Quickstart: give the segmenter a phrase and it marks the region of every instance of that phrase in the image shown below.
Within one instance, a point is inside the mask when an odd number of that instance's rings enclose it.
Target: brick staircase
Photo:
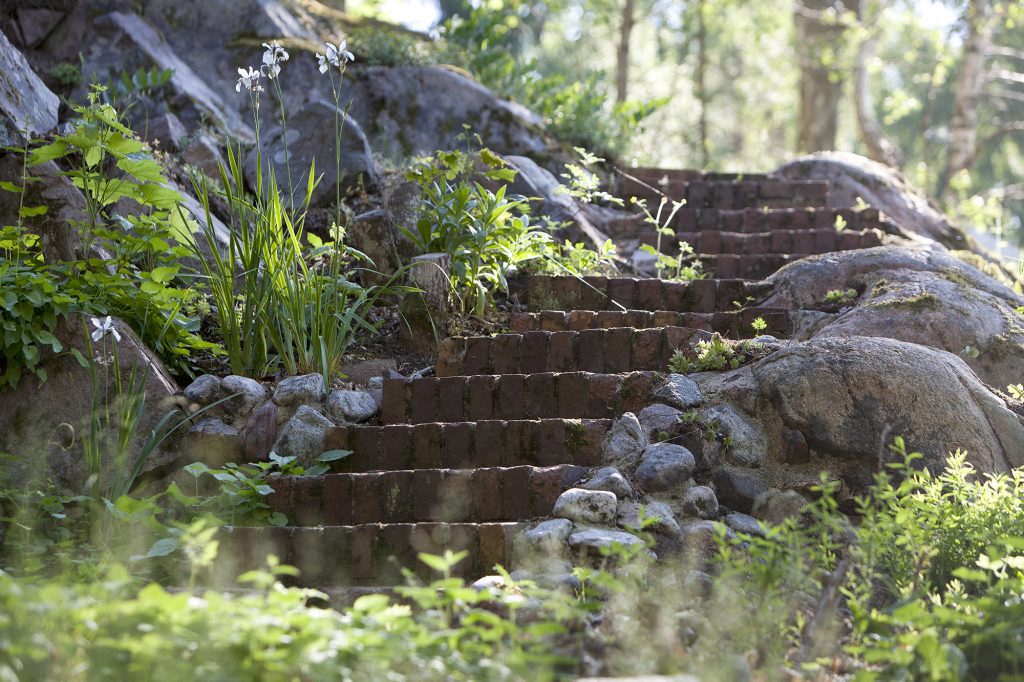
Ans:
[[[675,348],[715,331],[736,339],[753,336],[752,321],[763,318],[767,333],[782,338],[790,335],[790,310],[757,307],[766,287],[756,282],[791,260],[810,254],[878,245],[889,226],[876,210],[827,210],[828,184],[780,181],[764,175],[732,175],[636,168],[619,180],[617,191],[657,200],[662,192],[689,202],[672,223],[677,237],[693,244],[715,278],[682,283],[631,277],[530,277],[526,294],[530,311],[511,314],[508,334],[450,337],[440,345],[435,376],[384,381],[380,424],[338,427],[329,434],[329,447],[354,451],[328,474],[277,479],[271,505],[289,517],[289,527],[229,528],[222,541],[230,549],[211,581],[260,565],[269,550],[301,570],[301,583],[320,587],[341,600],[404,582],[402,568],[428,578],[416,553],[466,550],[470,554],[455,571],[470,580],[489,573],[494,564],[513,565],[513,538],[529,521],[550,515],[556,497],[601,463],[601,442],[614,417],[647,407]],[[615,225],[614,239],[651,243],[653,232],[640,219]],[[846,230],[836,231],[836,217],[845,220]]]

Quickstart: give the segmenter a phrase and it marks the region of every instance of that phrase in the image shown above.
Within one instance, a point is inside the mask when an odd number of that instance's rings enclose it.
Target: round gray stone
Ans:
[[[698,517],[702,519],[713,519],[717,517],[719,510],[719,504],[713,489],[707,486],[694,486],[686,491],[682,498],[682,507],[684,512],[688,515]]]
[[[552,515],[580,523],[605,525],[614,523],[618,499],[615,494],[607,491],[572,488],[562,493],[556,501]]]
[[[377,414],[379,403],[368,391],[338,390],[332,392],[328,398],[326,407],[329,415],[336,420],[351,423],[361,423],[370,420]]]
[[[695,460],[693,454],[687,449],[681,446],[670,443],[658,443],[647,447],[643,452],[640,463],[633,474],[640,488],[647,492],[659,492],[668,490],[685,482],[693,473],[695,466]]]
[[[308,405],[320,403],[325,398],[325,387],[322,375],[318,374],[308,374],[287,377],[279,382],[273,394],[273,401],[283,407],[294,407],[300,405]]]

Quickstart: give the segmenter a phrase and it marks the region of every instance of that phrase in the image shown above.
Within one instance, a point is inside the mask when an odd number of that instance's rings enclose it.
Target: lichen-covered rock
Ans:
[[[616,467],[603,467],[598,469],[584,482],[577,487],[588,490],[602,490],[612,492],[620,499],[630,498],[635,496],[632,486]]]
[[[308,374],[286,377],[279,382],[273,394],[273,402],[282,407],[296,407],[300,405],[312,405],[321,403],[325,397],[325,387],[322,374]]]
[[[278,406],[271,401],[267,401],[252,412],[246,423],[244,433],[244,450],[246,462],[265,460],[273,448],[278,436]]]
[[[337,421],[351,423],[361,423],[372,419],[378,411],[379,403],[371,393],[364,391],[338,390],[332,392],[328,398],[326,407],[329,415]]]
[[[642,452],[649,442],[647,435],[634,414],[628,411],[614,422],[606,434],[602,446],[602,453],[604,461],[619,468],[628,468],[635,464]]]
[[[670,433],[679,425],[682,412],[676,408],[665,404],[653,404],[640,411],[637,416],[639,422],[649,434],[653,436],[660,433]]]
[[[678,539],[681,535],[680,527],[671,508],[665,502],[655,501],[648,501],[644,502],[631,500],[627,500],[619,503],[617,511],[617,524],[627,530],[644,530],[648,530],[671,539]]]
[[[729,438],[730,444],[726,451],[726,457],[728,461],[739,466],[752,467],[759,467],[764,463],[767,449],[767,441],[765,436],[757,426],[742,415],[730,405],[718,405],[706,411],[705,418],[709,421],[717,424],[719,431]]]
[[[693,486],[684,493],[682,499],[682,510],[688,515],[697,517],[703,519],[713,519],[718,516],[719,508],[719,504],[717,498],[713,489],[707,486]]]
[[[757,519],[749,515],[738,512],[733,512],[726,515],[722,521],[735,532],[756,537],[763,537],[765,533],[765,529]]]
[[[618,499],[615,494],[608,491],[573,488],[562,493],[555,502],[552,515],[573,521],[577,523],[605,525],[614,523]]]
[[[644,546],[644,542],[636,536],[630,533],[622,531],[605,529],[588,528],[574,532],[568,538],[569,545],[573,550],[599,553],[601,549],[608,548],[617,545],[627,548]]]
[[[657,492],[666,491],[685,482],[693,473],[695,466],[695,460],[691,452],[684,447],[670,443],[658,443],[648,446],[643,452],[641,460],[634,473],[637,484],[646,492]]]
[[[775,175],[792,180],[829,182],[828,206],[832,208],[852,208],[862,201],[879,210],[905,230],[923,235],[953,248],[965,248],[967,241],[962,232],[951,224],[947,218],[929,205],[928,200],[914,189],[897,170],[859,155],[847,152],[826,151],[804,156],[787,163],[774,171]]]
[[[246,419],[261,405],[266,401],[267,393],[266,388],[259,382],[251,378],[235,375],[230,375],[222,379],[221,386],[225,395],[239,394],[224,402],[225,411],[239,419]]]
[[[815,320],[799,325],[793,338],[799,339],[858,336],[885,337],[932,347],[957,354],[987,383],[1003,389],[1012,377],[1024,376],[1024,324],[1016,309],[1024,304],[1024,296],[948,252],[932,247],[900,247],[888,246],[811,257],[794,262],[765,281],[771,292],[763,305],[809,310],[821,306],[830,290],[854,290],[858,294],[841,313],[818,313]]]
[[[198,461],[214,467],[219,467],[229,462],[239,462],[243,453],[243,444],[242,439],[237,429],[224,423],[221,419],[209,417],[202,420],[190,429],[183,448],[183,454],[191,461]]]
[[[550,556],[556,556],[562,553],[566,546],[566,542],[572,531],[573,525],[572,521],[562,518],[557,518],[544,521],[524,533],[523,537],[530,548],[539,554]]]
[[[699,387],[690,377],[680,374],[670,374],[665,384],[654,393],[654,399],[681,410],[687,410],[702,404],[704,399]]]
[[[313,465],[322,453],[326,450],[327,432],[335,425],[326,417],[309,405],[300,405],[294,414],[281,430],[273,449],[279,455],[296,457],[298,463],[305,467]]]

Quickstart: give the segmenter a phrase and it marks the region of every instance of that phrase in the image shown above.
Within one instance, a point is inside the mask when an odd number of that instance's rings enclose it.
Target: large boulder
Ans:
[[[1015,310],[1024,305],[1024,297],[941,248],[922,246],[912,248],[888,246],[809,257],[788,265],[766,280],[771,292],[763,304],[799,310],[826,308],[825,314],[812,314],[813,322],[797,328],[795,337],[800,340],[813,337],[880,336],[911,342],[960,354],[981,379],[999,389],[1024,379],[1024,318]],[[824,301],[828,291],[853,289],[858,294],[837,311]]]
[[[0,146],[16,146],[24,144],[26,130],[30,137],[38,137],[55,129],[58,121],[59,98],[48,89],[34,72],[25,58],[10,42],[4,34],[0,32],[0,63],[4,64],[0,72]]]
[[[380,173],[363,130],[355,118],[348,115],[341,130],[340,145],[340,171],[335,157],[336,151],[335,108],[332,102],[314,101],[300,109],[287,119],[287,136],[280,125],[265,131],[261,134],[259,158],[255,149],[247,156],[245,170],[247,182],[255,188],[257,172],[261,164],[265,182],[268,168],[272,166],[279,187],[292,193],[297,204],[303,200],[312,164],[314,169],[314,178],[320,178],[310,198],[310,206],[324,208],[332,206],[336,200],[336,182],[341,184],[342,197],[357,187],[374,188],[380,183]]]
[[[93,410],[93,381],[91,371],[80,366],[69,352],[73,347],[88,358],[89,354],[83,317],[74,317],[58,325],[56,335],[66,351],[46,358],[39,364],[49,378],[44,382],[32,375],[24,376],[16,388],[0,392],[0,451],[10,453],[14,456],[7,469],[14,481],[23,484],[30,480],[49,481],[66,491],[83,492],[88,474],[83,458],[82,437],[88,430]],[[115,327],[121,336],[117,346],[117,359],[126,380],[133,368],[144,376],[145,404],[128,456],[133,462],[145,440],[163,416],[173,408],[167,402],[179,389],[161,362],[124,322],[115,321]],[[97,371],[103,394],[109,396],[111,407],[117,398],[113,385],[113,371],[109,364],[113,358],[113,336],[108,336],[93,345],[93,356],[89,361],[98,364]],[[163,468],[175,461],[179,455],[171,440],[151,454],[142,468],[143,473]],[[106,447],[104,465],[109,472],[113,447]],[[116,443],[117,434],[113,433],[111,442]]]
[[[897,170],[854,153],[827,151],[800,157],[776,169],[773,174],[792,180],[829,182],[828,207],[833,208],[848,208],[856,206],[859,199],[880,210],[906,231],[926,236],[952,248],[967,248],[968,241],[964,234],[928,202]]]
[[[850,482],[855,489],[869,483],[871,474],[892,458],[887,447],[897,435],[904,438],[908,446],[925,454],[924,464],[935,471],[942,468],[949,453],[960,448],[968,453],[968,460],[981,472],[1003,472],[1024,464],[1024,419],[979,380],[960,357],[943,351],[891,339],[870,337],[823,338],[791,344],[759,361],[736,370],[693,375],[710,404],[737,403],[730,389],[737,384],[749,387],[753,399],[743,408],[753,427],[761,430],[767,447],[764,469],[759,475],[773,485],[796,479],[813,483],[819,469],[827,469]],[[786,435],[793,431],[801,433],[811,453],[806,464],[785,464]]]
[[[466,75],[447,68],[432,66],[406,66],[393,68],[356,65],[348,69],[342,96],[342,106],[351,106],[350,114],[362,123],[374,149],[386,157],[400,159],[441,149],[453,149],[464,145],[459,138],[466,124],[474,135],[479,135],[482,144],[500,154],[529,156],[543,161],[557,151],[550,148],[543,134],[543,121],[535,114],[517,104],[503,100],[478,82]]]

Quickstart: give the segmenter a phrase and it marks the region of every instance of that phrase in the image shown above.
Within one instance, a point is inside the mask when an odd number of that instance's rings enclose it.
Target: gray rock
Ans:
[[[720,503],[734,510],[749,514],[759,497],[767,492],[768,487],[759,475],[754,472],[727,467],[723,467],[716,472],[713,479],[717,497]]]
[[[57,96],[48,89],[34,72],[23,55],[9,41],[6,36],[0,33],[0,61],[4,66],[0,73],[0,146],[15,146],[23,143],[27,126],[28,137],[39,137],[55,129],[58,121],[58,110],[60,102]]]
[[[329,415],[337,421],[351,423],[361,423],[372,419],[378,411],[379,403],[370,393],[362,391],[342,390],[337,390],[332,392],[328,398],[326,407]]]
[[[219,377],[211,375],[199,375],[189,386],[185,388],[183,394],[189,400],[202,406],[206,406],[211,404],[224,397],[224,393],[221,380]]]
[[[703,571],[697,570],[689,570],[685,576],[682,584],[683,588],[688,594],[706,597],[711,594],[714,586],[714,578],[709,574]]]
[[[221,379],[221,386],[225,395],[240,394],[224,403],[226,411],[237,418],[244,419],[249,417],[255,409],[264,403],[267,398],[267,390],[261,383],[253,379],[237,375],[230,375]]]
[[[245,426],[244,435],[244,451],[246,461],[251,462],[266,459],[273,448],[278,436],[278,406],[271,401],[266,401],[251,414]]]
[[[777,525],[789,518],[799,516],[808,503],[808,500],[795,490],[785,490],[771,489],[759,498],[752,511],[756,516],[771,525]]]
[[[340,179],[335,161],[336,145],[334,119],[336,110],[333,103],[317,100],[309,103],[288,117],[286,141],[281,126],[261,132],[260,159],[264,167],[262,171],[266,176],[268,164],[272,164],[279,185],[285,197],[288,196],[289,168],[296,203],[304,199],[311,163],[315,162],[315,175],[321,179],[310,198],[310,206],[326,208],[335,205],[337,194],[336,183],[340,182],[342,197],[357,187],[375,187],[380,181],[380,171],[373,157],[369,143],[356,118],[350,115],[346,120],[341,135]],[[257,171],[257,151],[253,150],[246,158],[245,168],[246,182],[255,187]]]
[[[649,443],[646,433],[633,413],[627,412],[614,422],[606,434],[602,446],[602,452],[604,461],[621,468],[627,468],[635,463],[644,449]]]
[[[58,489],[79,494],[84,488],[88,476],[79,435],[89,428],[93,411],[93,378],[90,370],[80,366],[69,351],[75,349],[86,357],[90,355],[83,331],[89,324],[87,318],[75,315],[60,321],[54,334],[63,347],[64,353],[43,352],[39,366],[49,378],[42,383],[33,375],[23,376],[15,388],[5,388],[0,398],[0,451],[18,455],[3,464],[15,487],[32,480],[51,480]],[[179,388],[160,360],[123,321],[115,319],[114,324],[122,339],[117,344],[117,357],[123,377],[137,369],[143,378],[146,397],[143,414],[128,451],[128,461],[134,461],[149,434],[172,408],[172,401]],[[148,457],[142,468],[143,474],[177,460],[180,441],[172,437]],[[93,344],[92,355],[101,362],[113,362],[113,338],[109,336]],[[103,395],[115,395],[111,367],[98,372]],[[114,447],[104,448],[102,465],[104,472],[112,471]]]
[[[383,376],[374,376],[376,377],[371,377],[366,381],[366,385],[369,391],[378,391],[383,389],[384,380]]]
[[[727,451],[727,459],[734,464],[746,467],[759,467],[764,463],[767,450],[767,440],[765,435],[754,425],[729,405],[718,405],[706,411],[705,415],[708,420],[717,422],[722,433],[731,439],[732,444]]]
[[[548,555],[558,555],[564,551],[566,542],[572,531],[573,525],[569,519],[551,519],[538,524],[533,528],[525,532],[523,536],[530,548],[539,554]]]
[[[625,547],[644,547],[644,542],[635,535],[623,531],[589,528],[572,533],[569,537],[568,541],[571,548],[578,551],[584,550],[596,553],[605,548],[609,548],[615,544]]]
[[[346,237],[351,245],[368,256],[372,264],[373,273],[359,272],[364,284],[377,285],[385,284],[402,266],[403,262],[398,249],[399,231],[390,213],[385,209],[378,208],[358,215],[351,221]]]
[[[617,524],[627,530],[641,530],[643,525],[641,518],[646,522],[654,521],[646,528],[652,532],[671,538],[679,538],[681,534],[681,529],[670,507],[665,503],[658,501],[641,502],[628,500],[618,504],[617,515]]]
[[[16,10],[17,26],[20,30],[23,47],[33,49],[41,45],[63,19],[73,4],[65,0],[64,2],[53,2],[47,3],[50,7],[30,8],[21,8]]]
[[[653,404],[641,410],[637,416],[639,422],[649,434],[653,435],[660,432],[665,433],[671,433],[679,424],[679,419],[683,412],[678,409],[666,404]]]
[[[611,492],[615,494],[617,498],[622,499],[634,497],[635,494],[631,486],[624,476],[614,467],[603,467],[596,470],[586,482],[579,484],[579,487],[588,490],[602,490]]]
[[[306,467],[313,465],[321,454],[326,450],[326,440],[328,432],[334,425],[330,420],[315,409],[307,405],[301,405],[292,417],[281,430],[273,449],[279,455],[296,457],[298,463]]]
[[[243,442],[238,430],[226,424],[220,418],[205,418],[191,428],[186,439],[183,453],[192,461],[199,461],[214,467],[219,467],[229,462],[238,463],[243,453]]]
[[[681,410],[687,410],[702,404],[704,399],[700,389],[694,381],[685,375],[679,374],[670,374],[666,383],[654,393],[654,399]]]
[[[168,44],[167,39],[142,17],[131,12],[112,12],[95,19],[96,32],[89,35],[96,48],[88,53],[84,70],[93,74],[114,73],[125,68],[125,55],[131,55],[136,64],[173,70],[169,86],[183,101],[191,104],[190,120],[198,121],[201,115],[208,117],[222,130],[246,142],[254,140],[254,133],[237,112],[225,105],[225,97],[216,93],[179,54],[189,54],[177,51]],[[212,69],[203,73],[217,73]],[[178,16],[183,15],[178,7]],[[232,72],[230,68],[222,71]]]
[[[706,556],[713,554],[717,549],[719,538],[731,539],[736,537],[735,533],[721,522],[702,520],[682,526],[682,541],[686,551],[693,552],[698,552]]]
[[[279,382],[273,394],[273,401],[278,405],[284,407],[295,407],[301,405],[310,405],[319,404],[325,398],[325,388],[323,376],[319,374],[309,374],[286,377]]]
[[[168,112],[149,120],[143,130],[145,139],[151,142],[159,142],[159,148],[164,151],[179,151],[187,135],[187,131],[179,119],[173,114]]]
[[[374,148],[387,158],[404,158],[437,150],[458,148],[463,122],[472,125],[474,134],[479,136],[482,145],[500,154],[519,154],[532,157],[552,152],[542,132],[543,122],[537,115],[518,105],[500,99],[474,79],[450,69],[432,66],[422,67],[413,66],[381,67],[364,65],[347,73],[341,101],[342,108],[351,102],[350,116],[363,123]]]
[[[726,515],[723,520],[726,525],[736,532],[756,537],[764,537],[765,533],[765,529],[758,520],[749,515],[737,512],[733,512]]]
[[[552,515],[579,523],[604,525],[611,524],[615,519],[617,503],[617,498],[615,494],[607,491],[599,490],[586,490],[578,488],[572,488],[562,493],[555,502]]]
[[[695,466],[695,460],[691,452],[682,446],[669,443],[658,443],[649,446],[643,451],[642,458],[639,465],[635,471],[634,476],[640,488],[647,492],[659,492],[668,490],[685,482],[693,473]]]
[[[686,491],[683,495],[682,500],[682,507],[685,514],[703,519],[713,519],[717,517],[719,510],[719,504],[716,496],[714,492],[710,487],[704,486],[694,486]]]
[[[0,177],[13,179],[18,178],[27,170],[30,180],[23,195],[11,192],[0,192],[0,225],[23,224],[29,232],[39,235],[43,254],[46,262],[71,261],[87,255],[83,249],[76,225],[82,224],[88,220],[86,201],[80,190],[73,185],[71,179],[63,175],[55,163],[49,162],[24,170],[21,161],[15,154],[1,154],[0,159]],[[23,201],[25,206],[44,205],[49,209],[42,216],[18,217]],[[0,111],[0,138],[4,136],[2,116]]]
[[[220,167],[228,169],[216,138],[209,134],[200,134],[194,137],[182,153],[182,160],[186,163],[196,167],[209,178],[220,179]]]

